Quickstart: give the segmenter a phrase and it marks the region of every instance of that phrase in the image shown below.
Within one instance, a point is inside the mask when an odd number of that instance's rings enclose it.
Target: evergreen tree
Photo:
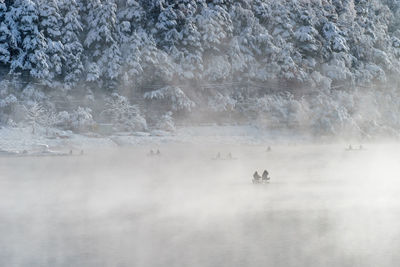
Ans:
[[[144,27],[147,19],[145,10],[144,9],[138,1],[134,0],[124,0],[120,6],[119,7],[118,18],[118,22],[121,24],[125,24],[124,31],[125,33],[129,32],[131,33],[136,30],[140,27]]]
[[[11,66],[10,68],[12,72],[26,72],[32,77],[38,79],[45,79],[49,77],[48,55],[46,53],[47,46],[46,41],[43,35],[39,30],[39,21],[38,10],[36,4],[30,0],[17,0],[11,8],[11,15],[15,21],[17,28],[19,32],[17,40],[18,40],[18,52],[11,60]]]
[[[116,22],[116,5],[114,1],[89,0],[87,5],[88,15],[86,20],[87,22],[87,34],[84,43],[87,49],[89,72],[86,80],[89,82],[101,82],[102,78],[106,83],[104,86],[113,88],[119,75],[121,58],[118,41]]]
[[[8,28],[5,19],[7,12],[7,8],[5,3],[4,0],[0,0],[0,63],[3,64],[7,65],[9,63],[10,59],[10,51],[9,40],[11,40],[11,33]]]
[[[41,0],[37,3],[40,6],[39,11],[39,30],[44,36],[46,40],[47,44],[47,49],[46,53],[48,57],[49,79],[49,83],[50,87],[55,81],[59,80],[62,72],[64,57],[64,47],[61,41],[61,32],[62,22],[58,5],[55,0]]]
[[[83,30],[82,25],[78,4],[76,0],[62,0],[60,4],[60,11],[63,16],[63,26],[61,30],[62,34],[61,40],[64,47],[64,60],[63,69],[64,81],[68,88],[75,86],[79,81],[83,74],[84,68],[83,69],[82,58],[84,49],[81,43],[80,38]]]

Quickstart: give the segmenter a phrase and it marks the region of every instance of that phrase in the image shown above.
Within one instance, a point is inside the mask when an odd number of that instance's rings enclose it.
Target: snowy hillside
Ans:
[[[400,0],[390,0],[173,0],[0,0],[0,120],[3,125],[18,127],[31,126],[33,133],[37,125],[81,132],[98,130],[100,124],[111,124],[115,131],[148,131],[154,129],[174,131],[177,125],[190,125],[202,123],[255,124],[264,129],[291,129],[296,132],[308,131],[315,135],[348,135],[362,137],[381,135],[397,136],[400,130],[399,76],[400,72]]]

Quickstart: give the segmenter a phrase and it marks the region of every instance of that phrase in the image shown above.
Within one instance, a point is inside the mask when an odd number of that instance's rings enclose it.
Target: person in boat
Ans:
[[[262,175],[262,180],[265,181],[269,181],[270,179],[269,175],[268,177],[269,174],[267,170],[264,170],[263,174]]]
[[[348,150],[352,150],[352,145],[349,145]]]
[[[255,181],[259,181],[261,178],[261,177],[256,170],[255,173],[254,172],[253,177]]]

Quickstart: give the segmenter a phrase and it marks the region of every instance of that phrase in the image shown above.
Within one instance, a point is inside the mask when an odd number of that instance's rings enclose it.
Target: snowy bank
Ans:
[[[313,139],[306,134],[294,136],[291,132],[287,131],[270,130],[266,131],[253,126],[195,126],[191,127],[180,127],[173,133],[162,131],[152,131],[148,133],[139,132],[135,133],[122,132],[107,136],[102,136],[94,134],[79,134],[68,131],[64,131],[53,129],[47,131],[43,128],[38,128],[33,135],[31,127],[18,128],[12,127],[2,127],[0,130],[0,149],[15,152],[26,150],[31,150],[43,144],[47,145],[51,148],[60,150],[81,149],[104,148],[122,146],[138,146],[163,144],[172,143],[209,144],[267,144],[292,141],[295,142],[307,142]]]

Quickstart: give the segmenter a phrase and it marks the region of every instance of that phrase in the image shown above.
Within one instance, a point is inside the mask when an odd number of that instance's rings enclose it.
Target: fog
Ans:
[[[398,223],[400,218],[399,145],[387,144],[364,145],[364,151],[345,151],[346,144],[324,145],[275,145],[270,152],[266,152],[266,146],[171,145],[85,151],[85,156],[65,157],[0,158],[0,266],[136,266],[190,266],[195,267],[222,266],[395,266],[399,262],[400,230]],[[266,168],[272,178],[270,184],[252,185],[252,173],[257,170],[261,173]],[[213,160],[218,151],[224,156],[231,151],[235,160]],[[150,149],[160,149],[161,156],[147,156]]]

